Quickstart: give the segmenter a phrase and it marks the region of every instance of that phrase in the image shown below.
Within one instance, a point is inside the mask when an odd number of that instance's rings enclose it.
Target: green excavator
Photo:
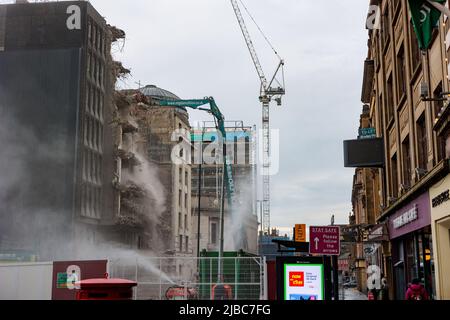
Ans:
[[[217,129],[221,134],[221,139],[219,137],[219,141],[221,140],[223,145],[223,154],[224,164],[225,182],[227,193],[228,204],[231,209],[233,203],[235,191],[235,187],[233,178],[232,173],[232,167],[227,155],[226,148],[226,140],[225,119],[223,115],[217,105],[213,97],[207,97],[203,99],[181,100],[160,100],[157,105],[168,107],[184,108],[189,108],[197,110],[205,111],[213,115],[216,120],[217,124]],[[209,104],[210,109],[202,108],[201,107]]]

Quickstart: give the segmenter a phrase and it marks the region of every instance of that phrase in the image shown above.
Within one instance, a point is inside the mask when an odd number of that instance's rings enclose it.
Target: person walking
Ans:
[[[389,295],[389,288],[387,280],[384,276],[383,274],[382,276],[381,285],[380,296],[379,300],[385,300],[383,301],[390,300]]]
[[[427,292],[423,285],[421,284],[419,279],[414,279],[408,289],[406,293],[405,300],[429,300],[429,297]]]

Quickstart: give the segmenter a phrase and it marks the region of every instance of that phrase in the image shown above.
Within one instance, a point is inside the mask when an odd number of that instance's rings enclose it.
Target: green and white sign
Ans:
[[[62,273],[57,273],[57,289],[67,289],[67,282],[68,276],[66,272]]]
[[[365,139],[376,138],[376,129],[374,128],[361,128],[363,129],[359,129],[359,139]]]

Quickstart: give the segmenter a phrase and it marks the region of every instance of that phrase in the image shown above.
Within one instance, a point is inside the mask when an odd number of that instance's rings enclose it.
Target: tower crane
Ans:
[[[284,75],[284,61],[279,55],[252,16],[241,0],[239,1],[255,24],[278,58],[279,62],[275,72],[269,82],[266,77],[247,27],[237,0],[230,0],[246,43],[261,83],[259,99],[262,105],[263,159],[263,169],[262,173],[263,177],[263,218],[262,225],[263,233],[270,234],[270,199],[270,195],[271,143],[270,120],[270,103],[275,100],[278,106],[282,106],[282,98],[285,94]],[[281,83],[276,79],[281,72],[282,78]],[[275,81],[278,85],[275,86]]]

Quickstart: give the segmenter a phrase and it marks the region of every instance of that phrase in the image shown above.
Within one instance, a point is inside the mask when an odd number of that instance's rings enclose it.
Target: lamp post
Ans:
[[[333,272],[333,292],[334,300],[337,301],[339,300],[339,275],[338,270],[339,272],[338,260],[338,256],[336,255],[335,254],[332,258]],[[335,224],[335,216],[333,213],[331,220],[331,226],[334,226]]]
[[[201,228],[201,197],[202,187],[201,189],[202,181],[202,176],[203,154],[203,144],[205,129],[205,123],[203,123],[202,133],[201,138],[199,150],[199,156],[198,177],[198,223],[197,228],[198,226],[197,233],[197,263],[199,269],[200,263],[200,250]]]
[[[222,177],[221,186],[221,195],[220,218],[220,239],[218,259],[218,283],[222,285],[224,281],[223,268],[224,244],[224,224],[225,202],[225,191],[226,193],[225,183],[226,175],[225,177],[227,159],[226,136],[221,138],[223,155]],[[218,132],[220,136],[221,134]]]

